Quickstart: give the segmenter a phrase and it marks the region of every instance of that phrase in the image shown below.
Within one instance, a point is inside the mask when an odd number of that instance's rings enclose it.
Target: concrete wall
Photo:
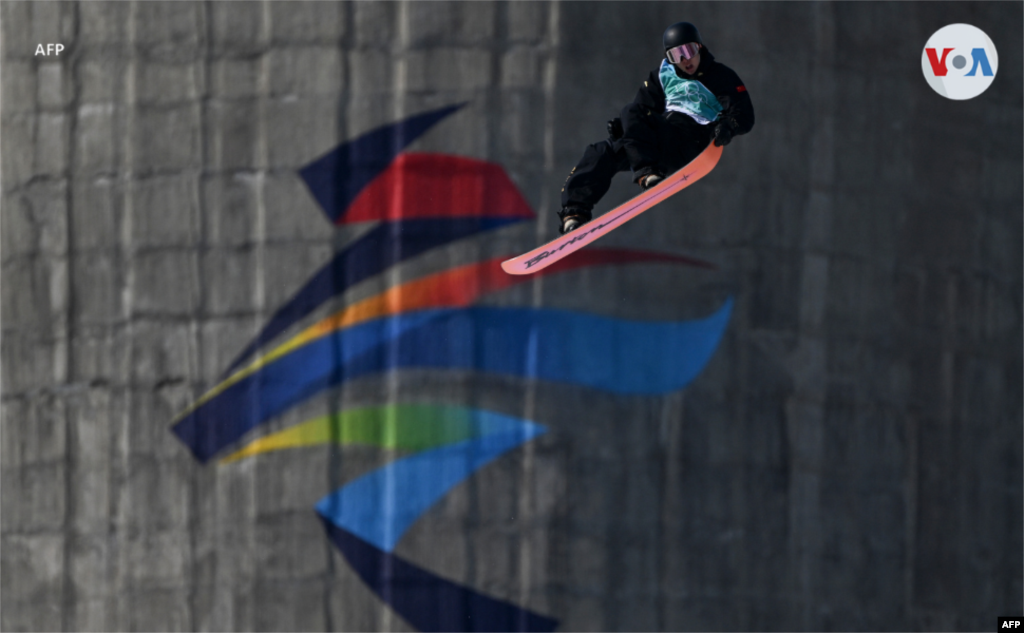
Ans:
[[[646,265],[601,267],[544,278],[487,298],[488,304],[557,307],[628,319],[698,319],[732,296],[736,303],[723,343],[698,379],[683,391],[634,398],[541,382],[439,372],[399,372],[350,384],[285,415],[278,428],[334,406],[444,398],[529,414],[550,432],[477,473],[417,522],[395,553],[442,576],[558,620],[561,630],[978,630],[1024,610],[1022,499],[1022,7],[1016,3],[656,3],[2,2],[2,25],[2,630],[409,630],[411,625],[373,595],[329,541],[312,508],[333,482],[349,480],[392,458],[378,450],[322,447],[267,455],[229,465],[200,464],[168,430],[172,420],[208,388],[275,310],[362,227],[330,227],[295,171],[344,140],[427,109],[469,101],[412,147],[502,164],[540,218],[418,257],[344,295],[352,303],[405,279],[491,256],[523,251],[554,235],[558,188],[573,164],[659,60],[660,31],[680,18],[696,22],[710,48],[745,79],[758,115],[753,133],[736,140],[706,180],[607,237],[607,246],[639,247],[705,259],[717,270]],[[983,96],[959,103],[936,96],[921,76],[921,48],[934,30],[960,21],[986,30],[999,50],[999,76]],[[635,193],[623,174],[598,212]],[[61,57],[33,56],[37,43],[64,43]]]

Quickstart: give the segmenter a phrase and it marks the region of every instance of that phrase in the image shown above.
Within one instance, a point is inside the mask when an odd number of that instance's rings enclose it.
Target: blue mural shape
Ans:
[[[570,383],[620,394],[653,395],[681,389],[696,377],[713,354],[728,321],[732,306],[731,299],[707,319],[678,322],[627,321],[583,313],[549,309],[480,307],[416,311],[370,321],[321,337],[248,375],[187,414],[173,428],[174,433],[204,462],[252,429],[320,391],[366,375],[400,369],[421,368],[470,370],[541,380]]]
[[[405,533],[418,518],[460,482],[504,453],[545,432],[542,426],[520,419],[479,410],[480,424],[487,427],[481,436],[402,458],[359,478],[321,500],[316,507],[319,514],[354,535],[384,551],[391,552]],[[397,506],[384,507],[383,499],[402,499]]]
[[[440,577],[378,548],[343,529],[321,516],[327,535],[368,587],[393,609],[418,630],[430,632],[456,631],[476,632],[495,631],[550,632],[557,627],[558,621],[532,612],[505,601],[501,601]]]

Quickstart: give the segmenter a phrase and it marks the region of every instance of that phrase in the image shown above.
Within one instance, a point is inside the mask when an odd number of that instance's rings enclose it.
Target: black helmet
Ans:
[[[678,22],[668,27],[663,34],[663,44],[666,51],[677,46],[694,42],[703,45],[699,32],[695,26],[688,22]]]

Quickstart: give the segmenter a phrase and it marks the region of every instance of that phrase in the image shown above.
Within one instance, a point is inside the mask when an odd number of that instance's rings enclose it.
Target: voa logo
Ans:
[[[950,24],[936,31],[928,40],[922,52],[922,70],[927,83],[939,94],[952,100],[965,100],[978,96],[990,86],[998,70],[998,55],[994,44],[985,32],[969,24]]]

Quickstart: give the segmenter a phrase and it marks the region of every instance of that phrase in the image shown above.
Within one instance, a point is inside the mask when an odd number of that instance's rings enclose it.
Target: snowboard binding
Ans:
[[[560,232],[563,235],[581,226],[591,220],[591,213],[583,209],[572,207],[563,208],[559,214],[561,219]]]
[[[660,182],[664,180],[664,176],[656,172],[652,172],[638,179],[637,183],[638,183],[644,192],[655,186]]]

